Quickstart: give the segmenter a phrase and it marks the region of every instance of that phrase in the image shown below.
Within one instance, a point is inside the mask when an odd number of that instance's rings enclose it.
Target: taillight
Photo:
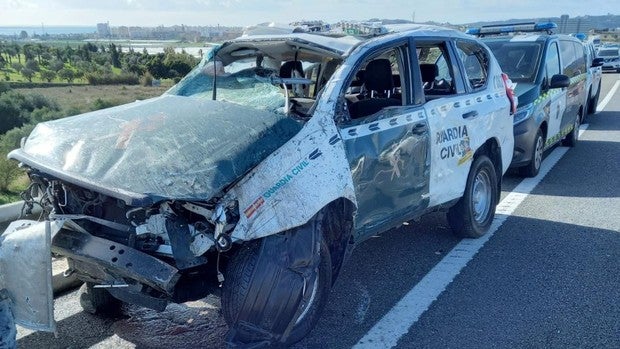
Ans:
[[[513,85],[512,81],[510,79],[507,74],[503,73],[501,75],[505,87],[506,93],[510,102],[511,109],[511,113],[509,114],[514,115],[512,114],[516,113],[517,105],[516,100],[516,96],[512,87]]]

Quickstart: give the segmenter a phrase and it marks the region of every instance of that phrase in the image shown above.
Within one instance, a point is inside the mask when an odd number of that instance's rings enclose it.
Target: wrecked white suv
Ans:
[[[362,240],[431,211],[446,209],[448,222],[460,237],[481,237],[491,225],[500,193],[501,179],[513,155],[512,90],[490,51],[476,39],[456,31],[435,27],[417,26],[370,39],[299,34],[240,37],[215,48],[185,79],[159,98],[39,124],[19,149],[8,156],[22,163],[31,178],[28,204],[43,206],[45,222],[18,221],[2,235],[1,272],[19,277],[0,278],[18,323],[40,330],[54,330],[49,270],[50,253],[68,258],[70,272],[86,283],[80,302],[87,311],[105,313],[126,302],[161,310],[170,302],[183,302],[221,291],[223,315],[230,326],[228,344],[290,344],[303,338],[318,320],[330,289],[351,249]]]

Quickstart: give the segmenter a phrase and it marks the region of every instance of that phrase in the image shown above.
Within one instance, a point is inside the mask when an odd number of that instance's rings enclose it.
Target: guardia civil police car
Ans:
[[[511,167],[518,167],[523,176],[536,176],[540,169],[544,151],[561,141],[568,146],[574,147],[578,139],[578,127],[588,110],[589,95],[586,87],[588,70],[586,50],[579,40],[567,35],[553,34],[553,30],[558,27],[554,22],[545,23],[524,23],[508,25],[494,25],[468,29],[466,33],[480,36],[494,54],[503,70],[516,85],[515,91],[518,97],[519,105],[514,120],[515,149]]]
[[[486,46],[471,36],[439,27],[415,26],[375,38],[329,37],[305,33],[240,37],[216,48],[186,77],[162,97],[39,124],[19,149],[9,155],[27,167],[33,190],[24,195],[44,208],[46,222],[18,222],[2,236],[0,269],[16,277],[0,284],[12,298],[18,323],[41,330],[54,330],[51,289],[45,271],[51,251],[68,259],[72,273],[87,283],[80,302],[90,312],[109,312],[122,301],[162,310],[168,302],[185,302],[221,290],[223,314],[231,329],[228,339],[230,345],[292,343],[304,337],[317,322],[330,289],[352,247],[373,235],[433,210],[446,209],[449,223],[458,236],[479,237],[489,229],[500,194],[501,180],[511,161],[513,150],[512,112],[515,103],[509,81]],[[29,241],[28,255],[12,247]]]

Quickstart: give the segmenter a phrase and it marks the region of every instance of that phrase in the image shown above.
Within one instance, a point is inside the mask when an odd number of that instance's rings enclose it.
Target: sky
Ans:
[[[477,0],[323,0],[126,0],[0,0],[0,26],[81,25],[93,26],[97,23],[109,22],[110,26],[144,26],[197,25],[247,26],[265,22],[288,23],[295,21],[320,19],[332,24],[341,20],[364,20],[372,18],[413,20],[417,22],[434,21],[440,23],[460,24],[481,21],[555,17],[565,14],[572,16],[591,15],[620,14],[620,3],[616,0],[529,0],[507,1]]]

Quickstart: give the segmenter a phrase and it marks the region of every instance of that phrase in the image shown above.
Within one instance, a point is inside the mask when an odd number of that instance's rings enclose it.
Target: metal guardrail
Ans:
[[[73,275],[65,276],[63,274],[68,268],[67,262],[65,258],[52,258],[52,280],[53,290],[55,295],[80,286],[83,283]],[[0,234],[3,233],[10,222],[19,219],[22,213],[23,203],[22,201],[3,205],[0,205]],[[27,217],[21,217],[24,218],[37,219],[41,211],[40,207],[35,206],[32,213]]]

